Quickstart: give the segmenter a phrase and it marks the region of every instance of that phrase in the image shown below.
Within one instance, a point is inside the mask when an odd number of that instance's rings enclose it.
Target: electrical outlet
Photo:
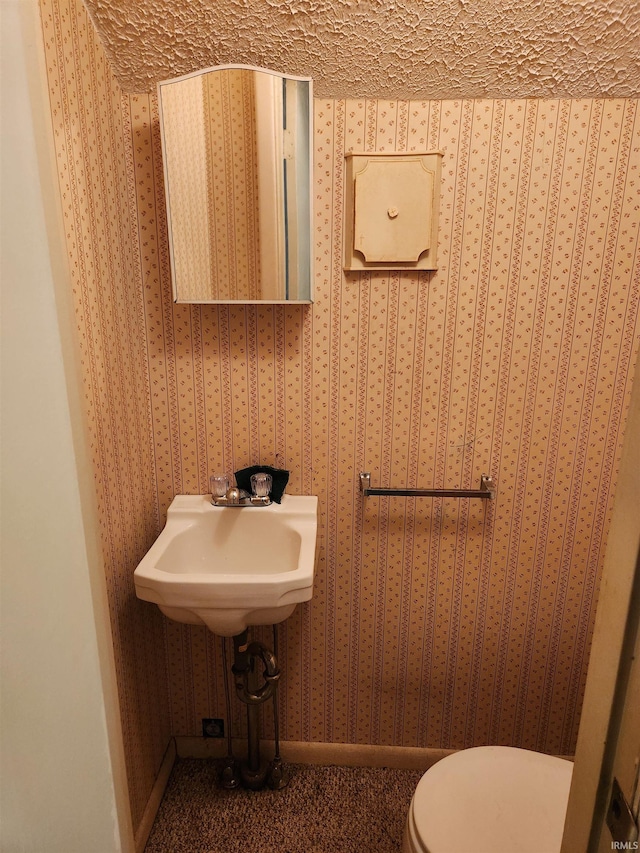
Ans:
[[[202,733],[204,738],[224,738],[224,720],[217,718],[202,718]]]

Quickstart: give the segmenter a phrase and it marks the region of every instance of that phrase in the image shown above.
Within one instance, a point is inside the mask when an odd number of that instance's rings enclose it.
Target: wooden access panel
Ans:
[[[385,269],[407,269],[430,270],[437,268],[436,260],[440,179],[442,154],[438,152],[393,154],[380,153],[362,154],[350,153],[346,155],[346,216],[344,262],[344,270]]]

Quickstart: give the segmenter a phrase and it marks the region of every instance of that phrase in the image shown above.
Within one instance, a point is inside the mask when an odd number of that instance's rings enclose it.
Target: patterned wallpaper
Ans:
[[[198,75],[162,85],[162,118],[170,186],[172,221],[171,238],[178,293],[181,302],[260,298],[261,269],[259,231],[259,200],[254,73],[245,69],[226,69],[212,74]]]
[[[227,299],[241,298],[252,299],[260,298],[261,271],[260,267],[258,157],[258,146],[255,101],[254,73],[245,69],[228,69],[213,75],[207,75],[203,84],[204,107],[207,138],[207,181],[210,217],[210,245],[216,249],[213,261],[211,295],[206,298]]]
[[[200,282],[206,293],[210,289],[212,264],[208,217],[209,205],[208,180],[202,180],[208,174],[207,137],[203,100],[203,77],[196,76],[163,85],[161,100],[161,122],[164,132],[164,156],[165,172],[171,176],[166,190],[170,200],[172,226],[168,238],[172,247],[173,269],[183,300],[196,299]]]
[[[291,492],[320,495],[320,555],[314,599],[279,629],[286,668],[282,730],[286,739],[454,747],[497,741],[569,754],[575,743],[597,588],[638,333],[638,187],[640,120],[636,101],[469,101],[447,102],[316,101],[315,214],[316,301],[313,306],[173,306],[171,302],[154,97],[130,96],[138,210],[146,242],[143,258],[156,463],[159,504],[164,511],[174,493],[205,491],[211,469],[234,470],[259,461],[291,470]],[[436,274],[343,274],[341,268],[345,150],[444,150],[439,260]],[[200,717],[222,712],[217,642],[202,631],[167,623],[172,722],[175,734],[198,734]],[[496,477],[499,493],[495,503],[360,498],[357,472],[370,469],[374,484],[478,487],[482,472]]]
[[[224,716],[219,639],[201,629],[161,620],[153,607],[135,601],[131,573],[175,493],[205,492],[211,469],[232,471],[258,461],[290,469],[290,491],[320,496],[319,555],[314,599],[279,627],[283,676],[281,736],[285,739],[455,748],[492,741],[569,754],[575,743],[599,578],[639,333],[640,260],[638,254],[640,113],[634,100],[315,101],[315,303],[310,306],[174,305],[171,296],[157,107],[154,95],[119,96],[82,8],[71,0],[42,0],[61,184],[103,530],[134,816],[138,821],[169,735],[199,735],[201,716]],[[438,272],[415,274],[342,274],[345,150],[424,150],[444,151]],[[374,485],[476,487],[483,472],[499,483],[496,502],[359,497],[358,473],[370,469]],[[235,706],[233,732],[241,732],[244,710]],[[157,659],[164,629],[167,661]]]

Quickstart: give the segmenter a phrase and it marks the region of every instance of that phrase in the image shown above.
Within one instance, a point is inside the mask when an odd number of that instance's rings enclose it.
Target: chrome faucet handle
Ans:
[[[216,473],[210,476],[210,490],[213,498],[218,498],[225,497],[229,487],[229,477],[225,474]]]
[[[263,498],[269,496],[272,486],[272,476],[265,472],[257,472],[251,476],[250,480],[253,494],[254,496]]]

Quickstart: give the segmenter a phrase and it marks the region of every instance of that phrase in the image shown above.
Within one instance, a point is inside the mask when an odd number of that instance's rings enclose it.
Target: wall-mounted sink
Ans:
[[[212,506],[210,495],[178,495],[169,506],[165,528],[133,573],[138,598],[157,604],[163,613],[174,620],[189,624],[205,625],[216,634],[229,637],[239,634],[249,626],[275,624],[289,617],[297,604],[311,599],[313,585],[317,528],[317,497],[284,495],[281,503],[263,507],[230,508]]]

